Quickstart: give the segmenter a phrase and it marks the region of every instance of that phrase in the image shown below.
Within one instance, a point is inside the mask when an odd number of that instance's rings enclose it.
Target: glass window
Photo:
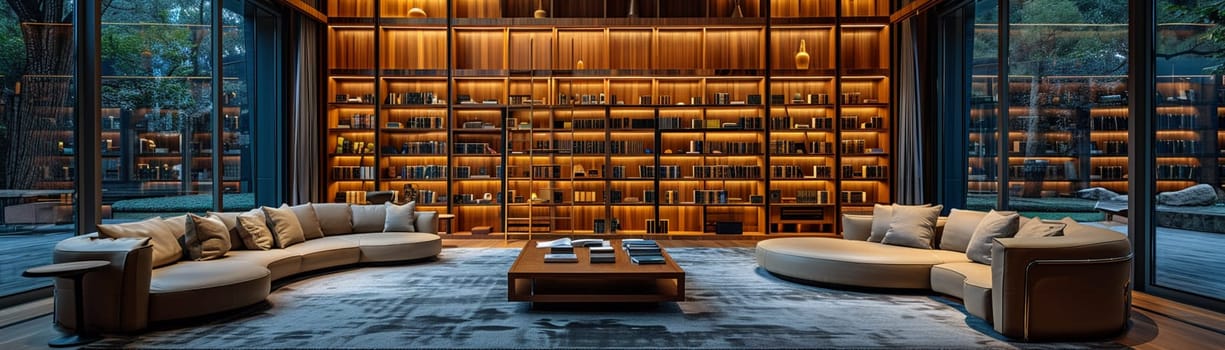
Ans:
[[[969,120],[966,126],[968,133],[966,152],[968,157],[967,169],[966,204],[967,209],[984,211],[995,209],[998,202],[999,139],[998,122],[1000,90],[998,75],[999,26],[998,22],[999,8],[997,2],[984,1],[975,4],[974,12],[970,69],[971,73],[969,109]]]
[[[1225,71],[1225,28],[1221,22],[1225,15],[1219,1],[1175,1],[1163,0],[1157,2],[1156,55],[1156,103],[1154,107],[1156,143],[1154,149],[1156,157],[1156,222],[1153,284],[1217,299],[1225,299],[1225,279],[1212,272],[1225,270],[1225,262],[1221,252],[1225,242],[1225,203],[1221,201],[1225,177],[1225,82],[1221,79]]]
[[[1080,221],[1101,221],[1105,216],[1094,208],[1100,200],[1109,200],[1126,193],[1126,149],[1125,144],[1126,134],[1127,2],[1080,2],[1068,0],[1010,1],[1008,64],[1009,74],[1004,90],[1009,104],[1003,137],[1008,183],[999,192],[1007,196],[1008,207],[1025,215],[1056,219],[1068,216]]]
[[[57,241],[71,236],[75,230],[75,157],[80,146],[75,143],[77,114],[74,108],[75,39],[71,1],[60,9],[64,13],[44,15],[42,9],[18,10],[11,7],[9,1],[0,2],[0,165],[0,206],[3,210],[0,224],[0,296],[6,296],[50,285],[50,279],[30,279],[19,276],[26,268],[51,263],[51,249]],[[45,18],[62,18],[64,22],[47,22]]]

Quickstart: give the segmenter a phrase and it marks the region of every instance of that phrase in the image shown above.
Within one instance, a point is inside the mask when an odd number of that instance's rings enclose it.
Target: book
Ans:
[[[574,248],[569,246],[557,246],[553,247],[550,247],[550,254],[574,254]]]
[[[658,247],[625,247],[626,252],[631,255],[642,255],[653,254],[658,255],[663,251]]]
[[[555,240],[538,242],[536,246],[538,248],[565,247],[572,247],[570,238],[561,238]]]
[[[590,263],[615,263],[615,255],[612,251],[604,252],[595,252],[593,251],[590,255]]]
[[[544,259],[545,263],[574,263],[578,261],[576,254],[545,254]]]
[[[615,252],[613,247],[605,246],[600,246],[596,247],[590,247],[588,251],[592,254],[614,254],[614,251]]]
[[[571,240],[570,244],[575,247],[581,247],[606,246],[608,241],[601,239],[576,239],[578,240]]]
[[[631,261],[637,264],[664,264],[666,259],[661,255],[631,255]]]

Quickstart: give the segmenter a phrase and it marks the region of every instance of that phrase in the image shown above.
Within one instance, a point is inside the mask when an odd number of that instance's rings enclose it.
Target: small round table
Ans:
[[[89,332],[86,328],[83,303],[83,277],[88,273],[99,270],[109,265],[110,261],[96,260],[87,260],[54,264],[36,267],[25,270],[21,276],[26,277],[46,277],[69,278],[73,281],[75,312],[75,334],[66,335],[50,341],[48,345],[52,347],[65,347],[86,344],[102,338],[96,334]]]
[[[439,214],[438,217],[439,222],[439,226],[446,229],[446,234],[452,234],[453,232],[451,225],[452,221],[456,216],[453,214]],[[442,223],[445,221],[445,224]]]

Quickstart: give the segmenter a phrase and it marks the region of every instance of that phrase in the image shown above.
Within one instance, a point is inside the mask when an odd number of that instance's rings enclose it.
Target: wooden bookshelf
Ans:
[[[456,215],[455,227],[461,234],[483,226],[500,235],[547,233],[644,235],[789,234],[832,234],[839,231],[839,214],[890,202],[892,149],[887,3],[883,1],[832,1],[508,0],[409,0],[377,2],[351,0],[330,2],[329,94],[339,99],[327,105],[328,198],[345,199],[344,191],[402,190],[428,191],[434,200],[419,205]],[[798,68],[795,57],[802,40],[811,62]],[[371,144],[369,154],[345,149],[344,142]],[[365,167],[374,169],[368,178],[335,171]],[[374,116],[368,128],[355,128],[353,119]],[[426,18],[409,17],[407,8],[424,10]],[[438,144],[424,153],[413,147]]]

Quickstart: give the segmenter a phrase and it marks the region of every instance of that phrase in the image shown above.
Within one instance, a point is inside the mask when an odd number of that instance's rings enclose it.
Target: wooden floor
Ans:
[[[1190,349],[1213,348],[1225,343],[1225,315],[1173,302],[1138,292],[1133,294],[1133,306],[1132,326],[1127,333],[1114,340],[1120,344],[1139,349]],[[47,341],[60,335],[51,328],[51,304],[47,298],[27,305],[0,310],[0,349],[44,348]],[[444,248],[494,248],[517,249],[522,247],[528,242],[521,240],[444,239]],[[664,240],[659,243],[665,247],[753,247],[757,241],[733,240]]]

